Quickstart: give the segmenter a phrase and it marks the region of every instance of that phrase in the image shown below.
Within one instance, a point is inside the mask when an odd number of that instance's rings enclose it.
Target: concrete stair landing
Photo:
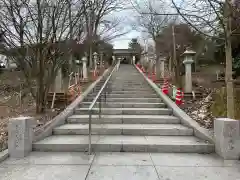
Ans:
[[[107,102],[102,104],[101,117],[99,119],[99,106],[98,102],[93,109],[92,114],[92,152],[167,152],[196,153],[210,153],[214,152],[214,145],[193,136],[193,129],[180,124],[180,119],[176,117],[172,114],[172,109],[168,108],[152,89],[148,85],[142,77],[132,65],[121,65],[119,71],[114,73],[109,83],[111,90],[107,97]],[[79,151],[84,152],[88,151],[89,135],[88,137],[89,119],[89,115],[88,108],[98,91],[94,91],[88,95],[75,111],[75,114],[69,117],[64,125],[54,128],[53,135],[33,144],[34,151]],[[99,85],[96,89],[101,89]]]

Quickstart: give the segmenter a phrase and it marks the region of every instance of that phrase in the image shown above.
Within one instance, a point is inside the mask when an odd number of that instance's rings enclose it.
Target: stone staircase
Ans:
[[[171,152],[194,153],[209,153],[214,152],[214,145],[193,136],[193,129],[180,124],[180,119],[172,115],[172,110],[167,107],[153,90],[149,86],[142,76],[137,71],[132,65],[121,65],[119,71],[115,72],[110,81],[111,92],[107,97],[107,102],[103,106],[101,119],[99,119],[99,112],[98,103],[94,109],[94,113],[92,116],[92,148],[93,152],[105,151],[114,152]],[[33,150],[38,151],[88,151],[88,123],[89,121],[88,108],[92,101],[96,95],[97,91],[87,95],[87,98],[80,104],[78,109],[76,109],[75,114],[69,117],[64,125],[58,127],[53,130],[53,135],[33,144]],[[101,89],[99,85],[96,89]]]

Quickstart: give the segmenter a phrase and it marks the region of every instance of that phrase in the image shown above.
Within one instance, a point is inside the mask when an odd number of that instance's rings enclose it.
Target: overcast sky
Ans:
[[[132,5],[129,3],[129,9],[117,13],[114,13],[114,15],[121,18],[122,20],[122,24],[124,27],[124,32],[129,31],[126,35],[119,37],[121,38],[115,39],[110,43],[112,43],[116,49],[123,49],[128,48],[128,44],[132,38],[137,38],[141,44],[144,44],[144,37],[146,40],[147,35],[142,33],[139,29],[137,30],[133,30],[132,25],[137,23],[136,20],[139,15],[135,10],[131,9],[130,8],[132,8]],[[172,11],[171,10],[170,6],[171,4],[170,0],[165,0],[163,4],[161,3],[162,5],[159,4],[160,1],[156,0],[136,0],[140,6],[141,4],[143,8],[147,5],[144,4],[148,4],[148,1],[150,1],[154,4],[155,4],[156,11],[158,11],[159,7],[164,5],[168,10],[168,11]],[[174,0],[177,2],[181,1],[183,0]],[[150,43],[151,40],[149,38],[148,42]],[[135,0],[131,1],[134,2],[134,1]]]
[[[128,32],[128,33],[118,38],[113,40],[112,44],[114,45],[114,48],[119,49],[124,49],[128,48],[128,44],[131,39],[134,38],[140,38],[141,34],[141,32],[137,32],[137,31],[132,29],[132,25],[134,22],[135,18],[137,15],[137,13],[133,10],[130,9],[115,13],[114,14],[114,15],[120,18],[121,18],[122,22],[121,26],[124,28],[123,32]]]
[[[140,33],[136,31],[133,31],[132,29],[132,31],[118,39],[115,39],[113,43],[114,47],[114,48],[119,49],[124,49],[128,48],[128,44],[129,42],[132,38],[136,38],[140,37]]]

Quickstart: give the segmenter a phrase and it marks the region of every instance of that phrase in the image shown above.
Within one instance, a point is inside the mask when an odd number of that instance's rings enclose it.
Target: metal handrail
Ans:
[[[91,129],[92,121],[92,110],[97,101],[98,99],[99,101],[99,118],[101,118],[101,106],[102,108],[101,102],[102,104],[101,96],[104,90],[105,102],[106,104],[106,92],[105,88],[107,87],[108,90],[108,86],[107,85],[115,70],[119,68],[120,62],[120,61],[117,63],[116,63],[113,69],[108,77],[105,81],[103,85],[99,91],[96,96],[93,100],[88,109],[89,115],[89,147],[88,152],[90,156],[91,152],[91,144],[92,146],[91,142],[92,128]]]

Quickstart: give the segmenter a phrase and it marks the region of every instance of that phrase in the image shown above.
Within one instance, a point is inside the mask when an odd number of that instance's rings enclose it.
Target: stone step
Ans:
[[[180,124],[93,124],[92,127],[92,134],[97,135],[132,135],[145,136],[149,135],[150,136],[155,135],[160,136],[188,136],[193,135],[193,129],[184,126]],[[72,135],[76,134],[81,135],[88,135],[89,131],[88,133],[89,125],[87,124],[65,124],[63,125],[58,127],[53,130],[53,134],[58,135]]]
[[[163,101],[159,98],[107,98],[107,102],[143,102],[147,103],[145,102],[154,103],[159,103]],[[86,97],[87,98],[83,100],[87,101],[93,101],[94,98]]]
[[[114,94],[119,94],[115,92],[117,92],[122,91],[120,92],[130,91],[136,93],[144,93],[151,94],[155,94],[155,92],[151,89],[146,89],[132,88],[110,88],[110,92]],[[100,90],[99,88],[98,92]]]
[[[151,89],[145,88],[126,88],[128,87],[124,88],[110,88],[112,87],[108,88],[111,90],[109,91],[113,93],[118,92],[129,91],[133,92],[144,93],[152,94],[156,93]],[[101,88],[97,88],[96,90],[95,88],[95,92],[99,92]]]
[[[92,115],[92,123],[95,124],[178,124],[180,123],[180,119],[174,116],[160,115],[102,115],[100,120],[98,115]],[[69,117],[68,116],[67,122],[70,123],[75,123],[88,124],[89,122],[89,115],[73,115]]]
[[[110,82],[111,84],[116,86],[121,85],[129,85],[144,86],[148,86],[148,83],[143,79],[127,79],[129,80],[124,79],[120,80],[122,79],[111,79]]]
[[[134,87],[139,88],[151,88],[146,84],[141,85],[129,84],[124,83],[112,84],[110,82],[110,86],[113,87],[121,88],[122,86],[122,88],[127,87],[136,88]]]
[[[113,81],[110,81],[109,83],[114,86],[129,86],[127,85],[132,86],[146,87],[147,86],[148,88],[148,84],[147,83],[143,81],[139,83],[130,82],[118,81],[120,80],[116,81],[117,80]]]
[[[125,87],[136,88],[134,87],[139,88],[144,88],[142,89],[146,88],[150,88],[148,89],[152,88],[147,84],[137,85],[132,84],[120,83],[118,82],[117,84],[109,83],[110,87],[123,88]]]
[[[110,136],[92,135],[91,139],[93,152],[156,152],[179,153],[210,153],[214,152],[214,145],[206,142],[195,137],[191,136],[123,136],[125,135]],[[87,152],[88,150],[89,136],[85,135],[53,135],[40,141],[33,143],[33,151],[45,151],[68,152],[75,152],[73,151]]]
[[[110,92],[112,93],[110,94],[120,94],[124,95],[133,94],[144,95],[153,94],[155,93],[151,90],[145,91],[129,91],[121,90],[123,91],[119,90],[115,90]]]
[[[170,115],[172,114],[172,110],[167,108],[101,108],[101,113],[105,115],[122,115],[120,114],[127,115]],[[75,109],[75,114],[89,114],[89,109],[87,108],[79,108]],[[92,111],[93,114],[98,114],[99,112],[99,108],[97,107],[95,108],[93,108]]]
[[[110,85],[111,83],[111,87],[139,87],[146,88],[150,88],[147,83],[146,85],[143,81],[141,84],[137,84],[131,83],[121,82],[113,83],[109,82]]]
[[[110,86],[110,89],[113,90],[123,90],[138,91],[146,91],[153,90],[149,87],[150,88],[146,87],[136,87],[138,86],[130,87],[129,86],[123,87],[116,87]]]
[[[134,103],[130,102],[111,102],[107,103],[102,103],[103,107],[118,108],[162,108],[167,106],[163,103],[144,103],[138,102]],[[89,107],[92,102],[83,102],[78,106],[81,107],[85,108]],[[98,101],[95,106],[98,107],[98,103],[99,105]]]
[[[107,98],[132,98],[130,97],[135,98],[139,98],[137,97],[144,98],[158,98],[160,97],[156,94],[150,94],[152,93],[146,94],[140,94],[140,95],[136,92],[137,93],[125,94],[114,94],[116,93],[107,94]],[[90,94],[86,97],[94,97],[96,96],[96,92],[95,94]],[[103,95],[104,97],[104,94]]]

